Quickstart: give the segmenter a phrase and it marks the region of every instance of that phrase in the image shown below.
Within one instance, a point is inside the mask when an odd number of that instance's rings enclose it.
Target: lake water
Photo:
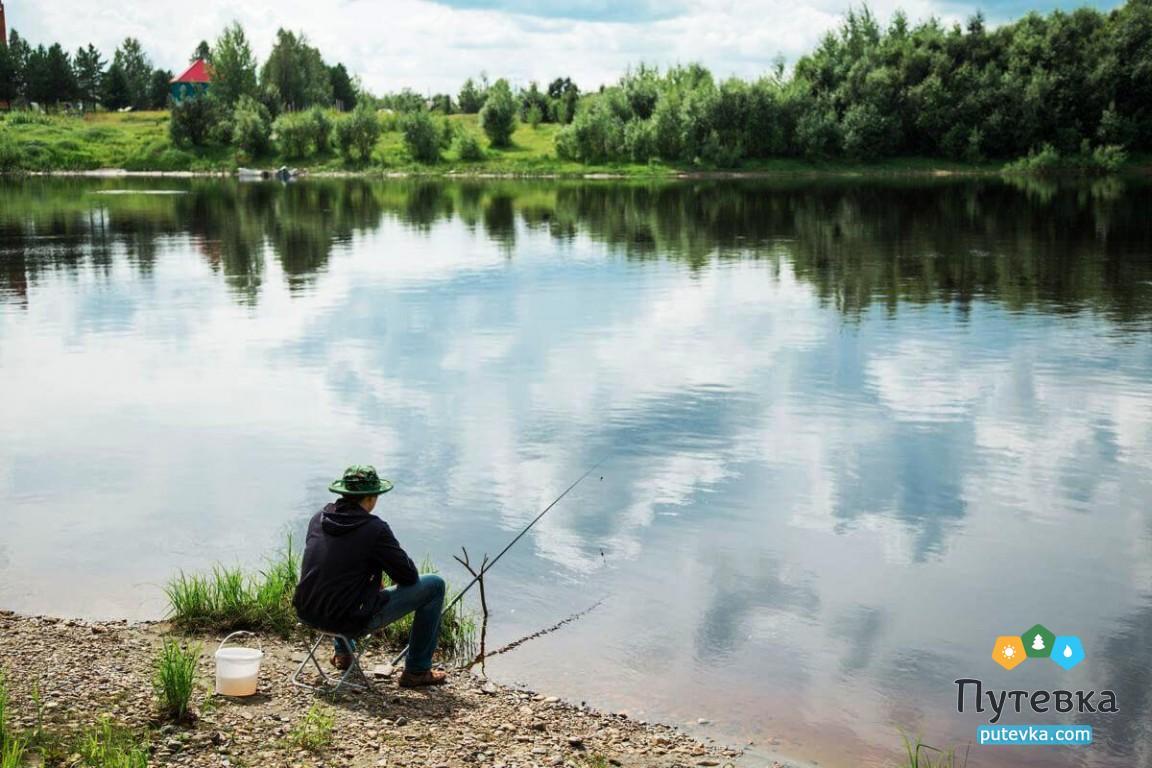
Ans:
[[[329,498],[325,486],[350,462],[372,462],[397,485],[379,507],[408,549],[462,582],[453,552],[494,553],[530,518],[599,458],[605,462],[528,535],[489,576],[492,648],[600,603],[584,617],[487,664],[493,677],[690,729],[770,755],[814,759],[827,766],[881,766],[900,746],[899,729],[962,748],[989,714],[956,713],[956,678],[978,678],[997,690],[1116,690],[1121,714],[1005,716],[1003,722],[1092,723],[1097,734],[1092,748],[972,748],[970,766],[1152,766],[1152,186],[1130,179],[1070,185],[990,181],[587,183],[309,181],[289,186],[211,181],[31,180],[0,183],[0,608],[67,616],[157,618],[166,610],[161,585],[177,569],[202,569],[215,561],[256,565]],[[1008,673],[991,660],[993,641],[1037,624],[1082,638],[1088,659],[1069,672],[1040,659]]]

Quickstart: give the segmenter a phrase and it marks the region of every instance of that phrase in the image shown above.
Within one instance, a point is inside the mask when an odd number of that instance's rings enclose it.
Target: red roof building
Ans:
[[[185,72],[170,81],[172,98],[177,101],[187,97],[199,94],[207,90],[211,82],[211,67],[204,59],[196,59]]]

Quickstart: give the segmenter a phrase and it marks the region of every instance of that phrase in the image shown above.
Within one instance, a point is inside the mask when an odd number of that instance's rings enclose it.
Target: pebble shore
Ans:
[[[402,689],[392,677],[376,678],[375,691],[322,697],[290,685],[289,676],[304,655],[303,642],[261,637],[265,653],[258,695],[240,700],[213,695],[214,666],[212,655],[219,638],[204,637],[193,707],[196,721],[182,726],[157,722],[150,663],[170,627],[163,623],[94,622],[23,616],[0,611],[0,668],[7,677],[10,697],[9,728],[28,729],[37,723],[32,691],[40,691],[44,729],[65,738],[106,717],[141,732],[150,728],[151,765],[223,768],[227,766],[346,766],[370,768],[526,768],[538,766],[672,768],[748,765],[738,751],[702,743],[670,727],[601,712],[530,691],[506,688],[463,671],[453,672],[448,685],[429,689]],[[318,749],[301,749],[291,738],[311,706],[318,701],[333,718],[331,745]],[[364,667],[370,671],[387,659],[381,650],[374,659],[366,652]]]

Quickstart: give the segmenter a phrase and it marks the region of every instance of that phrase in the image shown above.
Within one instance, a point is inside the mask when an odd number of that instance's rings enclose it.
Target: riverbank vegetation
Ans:
[[[125,104],[136,109],[158,106],[160,77],[132,38],[124,42],[107,66],[91,45],[70,57],[60,45],[33,48],[15,32],[0,59],[0,99],[51,111],[90,113],[84,120],[17,112],[0,123],[0,170],[80,170],[110,165],[139,170],[229,170],[239,165],[292,163],[318,169],[563,173],[610,171],[634,174],[717,169],[756,171],[852,167],[917,158],[984,169],[1011,163],[1016,173],[1108,173],[1125,166],[1128,154],[1152,151],[1152,0],[1130,0],[1115,10],[1035,13],[991,29],[980,15],[950,27],[933,18],[914,25],[902,12],[883,23],[865,7],[847,12],[843,24],[791,67],[777,60],[758,79],[718,78],[698,63],[663,70],[640,64],[612,84],[584,91],[568,77],[515,87],[505,79],[468,79],[456,94],[419,95],[408,88],[376,96],[362,88],[341,64],[329,65],[304,36],[281,30],[266,62],[259,64],[241,26],[234,23],[213,43],[196,47],[214,68],[209,91],[171,104],[170,120],[160,113],[144,116],[131,137],[117,135],[117,122],[91,118],[90,112]]]
[[[268,562],[265,568],[252,572],[217,564],[210,571],[190,574],[182,572],[170,580],[165,589],[169,602],[169,617],[175,627],[186,633],[213,632],[224,633],[237,630],[273,633],[282,637],[291,637],[297,633],[298,621],[292,601],[300,570],[300,554],[290,537],[286,543]],[[470,652],[475,645],[477,629],[475,620],[460,602],[443,617],[440,628],[439,647],[446,656],[455,657]],[[413,618],[411,614],[379,630],[377,636],[386,646],[399,648],[406,644]],[[420,573],[436,573],[437,569],[427,560],[420,565]],[[166,661],[158,669],[174,668],[175,662]],[[166,674],[167,679],[174,679],[174,674]],[[386,577],[384,586],[391,586]]]

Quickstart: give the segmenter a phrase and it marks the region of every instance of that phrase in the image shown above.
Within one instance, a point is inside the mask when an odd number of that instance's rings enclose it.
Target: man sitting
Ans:
[[[342,496],[334,503],[328,504],[309,521],[301,572],[293,603],[301,620],[312,626],[350,636],[366,635],[409,614],[414,613],[405,668],[398,683],[406,687],[444,684],[447,673],[432,669],[445,593],[444,579],[434,574],[421,575],[400,545],[386,522],[372,514],[379,496],[393,488],[390,481],[381,479],[372,465],[353,465],[344,472],[343,478],[330,484],[329,490]],[[351,665],[353,650],[337,640],[332,664],[343,671]],[[382,574],[387,574],[395,586],[382,589]]]

